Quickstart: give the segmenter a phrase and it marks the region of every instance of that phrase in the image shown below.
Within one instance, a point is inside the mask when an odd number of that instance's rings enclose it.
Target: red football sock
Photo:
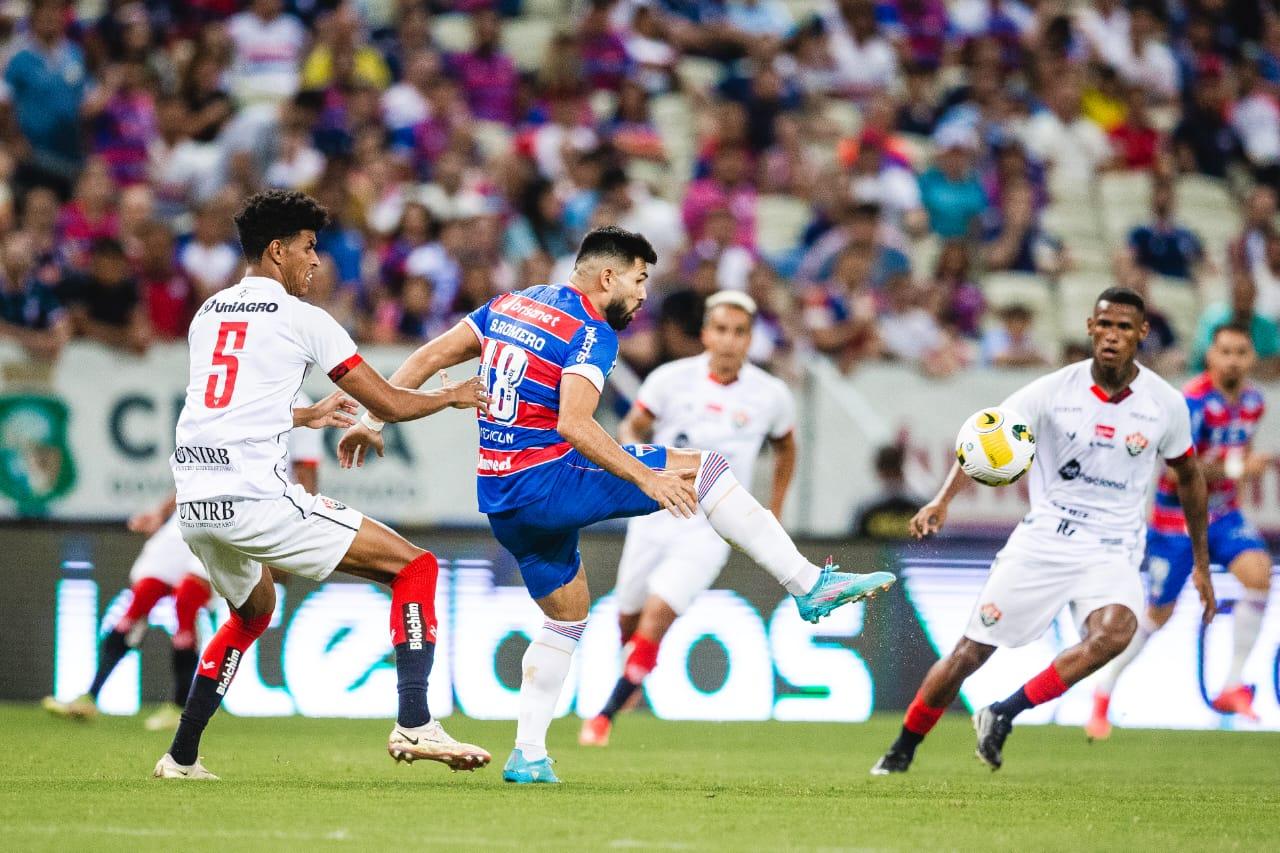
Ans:
[[[631,638],[631,650],[625,662],[624,669],[624,678],[634,684],[638,684],[644,681],[645,677],[656,667],[659,647],[659,643],[637,631]]]
[[[927,735],[945,713],[946,707],[937,708],[927,705],[922,698],[922,693],[918,692],[910,704],[905,715],[903,727],[913,733],[922,736]]]
[[[187,575],[179,583],[174,591],[177,628],[172,641],[174,648],[181,649],[194,649],[196,641],[195,623],[198,612],[210,600],[210,589],[207,583],[201,579],[192,575]]]
[[[1069,687],[1063,680],[1053,664],[1050,664],[1046,669],[1029,680],[1024,686],[1025,695],[1033,706],[1042,704],[1063,695]]]
[[[421,648],[421,643],[426,642],[434,644],[436,640],[437,623],[435,611],[435,593],[439,567],[435,556],[429,552],[425,552],[406,565],[391,584],[392,602],[390,618],[391,640],[393,647],[408,642],[415,648]]]
[[[117,625],[116,630],[122,633],[127,633],[141,620],[145,620],[157,602],[171,591],[171,587],[160,579],[147,577],[139,580],[131,587],[133,598],[126,612]]]
[[[270,613],[248,620],[244,620],[232,610],[228,620],[219,628],[201,656],[197,676],[209,679],[218,683],[217,693],[222,696],[234,677],[243,653],[266,631],[271,619]]]

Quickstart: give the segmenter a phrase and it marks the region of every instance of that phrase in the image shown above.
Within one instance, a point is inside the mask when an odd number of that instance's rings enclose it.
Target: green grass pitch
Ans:
[[[216,717],[204,741],[205,762],[223,781],[203,784],[151,780],[148,775],[169,737],[142,731],[141,718],[105,718],[85,725],[49,718],[32,706],[0,705],[0,845],[6,850],[308,850],[862,850],[1280,850],[1280,734],[1118,730],[1111,741],[1089,747],[1078,729],[1028,726],[1016,729],[1006,748],[1006,767],[994,775],[974,759],[972,733],[962,715],[949,715],[922,748],[910,775],[871,779],[866,772],[896,732],[900,718],[886,714],[860,725],[778,723],[728,724],[663,722],[641,714],[621,719],[610,748],[598,750],[577,747],[575,716],[553,723],[551,745],[564,786],[504,787],[499,773],[515,728],[512,722],[446,721],[451,733],[490,748],[496,763],[475,774],[453,774],[436,764],[395,765],[384,751],[388,722]]]

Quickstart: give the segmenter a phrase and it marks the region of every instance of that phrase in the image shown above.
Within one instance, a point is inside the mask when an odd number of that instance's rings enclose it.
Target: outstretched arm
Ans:
[[[677,516],[691,517],[697,513],[697,494],[691,481],[674,472],[657,472],[649,468],[623,449],[593,417],[601,394],[591,380],[574,373],[565,373],[561,380],[559,413],[557,429],[560,435],[585,457],[610,473],[636,485],[647,495]]]
[[[1198,459],[1192,453],[1175,460],[1169,460],[1168,464],[1176,475],[1178,497],[1183,510],[1189,535],[1192,541],[1194,560],[1192,580],[1200,596],[1203,607],[1202,619],[1205,624],[1211,621],[1216,611],[1216,601],[1209,570],[1210,564],[1207,542],[1207,488],[1205,478]]]
[[[770,438],[769,442],[774,454],[774,466],[771,491],[770,508],[774,515],[781,521],[786,496],[793,478],[797,456],[797,447],[794,430],[779,438]]]
[[[464,322],[458,322],[452,329],[416,349],[393,374],[389,380],[392,385],[407,388],[418,388],[432,376],[441,371],[481,356],[480,341],[471,327]]]
[[[452,383],[445,377],[441,388],[429,391],[397,386],[383,378],[370,364],[362,361],[338,380],[339,387],[367,408],[373,416],[384,422],[393,422],[413,420],[428,416],[448,407],[486,409],[488,397],[478,376],[459,383]]]
[[[940,490],[930,502],[918,511],[911,521],[909,527],[912,533],[917,539],[921,539],[940,530],[945,522],[950,503],[967,482],[960,465],[954,462]]]

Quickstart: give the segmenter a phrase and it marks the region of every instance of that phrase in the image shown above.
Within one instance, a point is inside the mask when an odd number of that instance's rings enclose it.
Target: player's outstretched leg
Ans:
[[[1012,729],[1013,720],[1019,713],[1063,695],[1069,687],[1096,671],[1125,651],[1132,639],[1137,627],[1137,617],[1129,608],[1118,604],[1110,604],[1093,611],[1086,616],[1084,636],[1080,643],[1064,651],[1043,671],[1006,699],[979,710],[973,718],[977,741],[975,755],[995,771],[1001,767],[1003,746]]]
[[[824,569],[812,564],[801,554],[774,515],[760,504],[736,479],[723,456],[719,453],[668,449],[668,466],[697,465],[699,470],[695,481],[699,502],[711,525],[723,539],[744,552],[765,569],[794,597],[801,616],[806,621],[814,623],[840,606],[872,596],[896,582],[895,576],[887,572],[853,574],[834,571],[837,567],[829,563]]]
[[[172,639],[172,671],[174,679],[172,701],[162,706],[146,719],[144,726],[148,731],[161,731],[176,730],[196,672],[199,655],[197,650],[196,619],[200,609],[208,603],[211,595],[208,582],[194,575],[186,575],[178,584],[174,591],[177,630]]]
[[[1232,606],[1233,628],[1233,652],[1232,661],[1223,690],[1212,702],[1214,709],[1225,714],[1238,714],[1256,723],[1259,718],[1253,707],[1254,688],[1243,683],[1243,669],[1260,633],[1270,592],[1271,559],[1265,551],[1251,550],[1241,554],[1230,562],[1229,568],[1240,580],[1244,588],[1241,596]]]
[[[1173,611],[1173,604],[1165,605],[1151,605],[1140,618],[1133,639],[1123,652],[1103,668],[1094,695],[1091,716],[1085,727],[1086,736],[1091,742],[1108,739],[1112,728],[1109,718],[1110,700],[1121,675],[1139,655],[1152,635],[1166,623]]]
[[[201,737],[209,721],[220,706],[245,652],[267,629],[276,604],[274,585],[268,570],[263,566],[260,579],[244,603],[231,609],[227,621],[219,628],[199,659],[197,671],[169,751],[158,762],[153,773],[154,777],[196,780],[214,780],[218,778],[202,766],[198,754]]]
[[[158,578],[140,578],[131,588],[132,600],[123,617],[101,642],[98,654],[98,667],[88,692],[69,702],[60,702],[51,696],[42,700],[42,706],[51,713],[76,719],[90,719],[97,716],[97,699],[108,678],[125,655],[140,643],[148,627],[148,617],[157,602],[170,592],[171,587]]]
[[[963,637],[952,652],[932,666],[907,710],[899,736],[870,771],[872,775],[881,776],[906,772],[914,759],[915,751],[958,695],[963,681],[982,666],[995,651],[995,647]]]

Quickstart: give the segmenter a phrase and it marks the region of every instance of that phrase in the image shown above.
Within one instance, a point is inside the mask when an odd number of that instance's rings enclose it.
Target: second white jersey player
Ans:
[[[704,448],[721,452],[740,483],[751,484],[756,461],[766,440],[783,440],[795,430],[795,401],[783,382],[753,365],[744,363],[736,380],[726,384],[714,377],[708,353],[662,365],[645,380],[637,395],[635,405],[653,418],[652,442],[659,445]],[[621,613],[638,614],[649,594],[660,595],[678,615],[686,611],[696,596],[712,584],[729,557],[730,547],[712,528],[701,510],[688,520],[664,511],[630,520],[620,564],[616,592]]]

